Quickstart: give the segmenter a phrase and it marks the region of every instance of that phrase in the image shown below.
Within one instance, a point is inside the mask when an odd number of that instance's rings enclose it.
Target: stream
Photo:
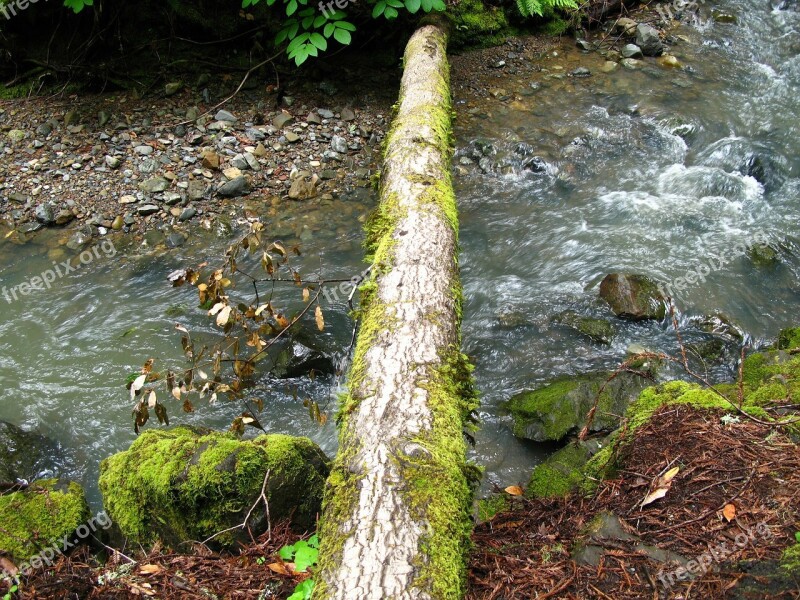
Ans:
[[[470,458],[485,468],[484,491],[526,481],[531,469],[554,449],[514,438],[499,404],[517,392],[542,384],[555,376],[616,367],[633,346],[675,353],[677,343],[671,322],[621,322],[597,298],[598,283],[609,272],[641,273],[667,283],[709,264],[705,281],[673,291],[681,331],[687,341],[706,339],[696,318],[722,313],[743,332],[745,343],[756,346],[771,340],[781,327],[797,324],[800,295],[797,225],[800,218],[800,100],[796,91],[800,75],[800,15],[796,8],[776,9],[767,1],[722,0],[714,8],[736,16],[736,23],[713,22],[709,7],[701,6],[699,23],[682,25],[672,32],[679,42],[672,49],[685,69],[666,69],[649,58],[641,68],[602,72],[605,59],[597,53],[582,54],[569,39],[541,60],[542,70],[531,76],[503,75],[497,84],[505,93],[479,100],[457,96],[455,183],[461,211],[461,265],[465,297],[463,349],[475,362],[482,426]],[[101,504],[96,482],[101,459],[127,448],[135,437],[125,377],[153,356],[158,368],[181,366],[180,336],[173,327],[178,321],[205,340],[217,335],[191,287],[172,288],[166,275],[179,268],[217,260],[246,225],[233,219],[231,231],[197,231],[182,248],[154,252],[155,239],[143,246],[112,236],[85,264],[18,302],[0,297],[0,419],[49,435],[65,449],[58,471],[84,484],[93,507]],[[361,225],[376,200],[373,192],[363,189],[322,204],[285,203],[265,217],[271,237],[302,246],[301,271],[345,279],[362,272]],[[332,417],[344,382],[339,375],[288,380],[261,376],[250,394],[266,400],[261,422],[267,430],[309,436],[331,456],[337,447],[334,419],[321,426],[310,418],[302,399],[313,399]],[[43,231],[22,248],[0,241],[0,288],[18,286],[68,258],[60,244],[67,232]],[[343,363],[352,331],[345,294],[324,300],[326,330],[314,340]],[[553,320],[565,310],[613,320],[615,335],[610,345],[599,345]],[[220,401],[187,414],[169,404],[171,422],[227,428],[243,405]],[[742,255],[721,261],[713,258],[742,245],[751,246],[763,236],[777,252],[777,263],[763,266]],[[720,360],[710,366],[710,379],[734,377],[739,345],[727,344]],[[278,291],[277,302],[297,302],[296,288]],[[591,70],[589,78],[568,76],[579,66]],[[661,376],[680,377],[681,372],[666,370]]]

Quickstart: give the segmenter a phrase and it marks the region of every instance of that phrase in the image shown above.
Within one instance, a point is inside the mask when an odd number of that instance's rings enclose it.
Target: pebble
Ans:
[[[225,110],[219,110],[215,116],[216,121],[221,121],[233,123],[237,122],[238,120],[233,114]]]
[[[331,139],[331,149],[335,152],[342,154],[346,154],[348,150],[347,144],[346,140],[342,137],[335,134]]]
[[[161,210],[157,205],[151,204],[146,204],[137,208],[137,212],[142,216],[146,216],[157,213]]]

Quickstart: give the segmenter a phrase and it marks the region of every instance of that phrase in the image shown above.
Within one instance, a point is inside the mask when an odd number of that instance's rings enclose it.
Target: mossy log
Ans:
[[[458,219],[450,175],[451,145],[451,104],[446,46],[447,32],[443,19],[428,19],[408,41],[396,115],[386,142],[379,207],[367,226],[367,248],[373,264],[370,280],[362,285],[361,322],[348,387],[340,409],[340,447],[325,493],[320,531],[320,564],[314,598],[358,599],[457,598],[464,594],[466,553],[469,545],[471,492],[463,431],[475,406],[468,361],[460,351],[461,288],[458,275],[457,246]]]

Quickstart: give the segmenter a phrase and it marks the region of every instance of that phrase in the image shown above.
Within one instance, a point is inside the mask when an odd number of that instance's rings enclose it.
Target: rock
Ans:
[[[134,151],[138,154],[144,156],[150,155],[154,152],[154,148],[149,145],[139,145],[134,148]]]
[[[658,30],[647,24],[641,23],[636,26],[636,45],[638,45],[646,56],[660,56],[663,52],[663,44],[660,38]]]
[[[582,50],[587,52],[592,50],[593,49],[591,44],[587,41],[582,39],[580,39],[576,41],[576,47]]]
[[[64,126],[67,127],[72,125],[77,122],[77,112],[75,109],[71,109],[65,114],[64,119]]]
[[[309,113],[306,118],[306,122],[310,124],[320,124],[323,122],[322,121],[319,115],[313,111],[309,112]]]
[[[220,163],[220,159],[219,155],[215,152],[211,151],[205,151],[201,156],[201,163],[204,168],[211,169],[219,169]]]
[[[607,275],[600,284],[599,294],[610,306],[616,316],[633,320],[662,319],[666,316],[666,301],[657,284],[645,276],[615,273]]]
[[[299,141],[301,139],[300,136],[295,133],[291,131],[287,131],[285,134],[286,141],[289,143],[295,143]]]
[[[331,149],[336,152],[342,154],[346,154],[348,150],[347,144],[346,140],[342,137],[335,134],[331,139]]]
[[[714,8],[711,12],[711,15],[714,21],[720,23],[724,23],[735,24],[739,21],[735,14],[727,12],[723,10]]]
[[[187,238],[183,234],[176,232],[171,232],[166,238],[166,246],[169,248],[175,248],[183,246],[185,243]]]
[[[659,57],[657,61],[662,67],[669,68],[681,68],[683,65],[675,56],[666,54]]]
[[[215,116],[215,120],[234,123],[239,120],[231,113],[225,110],[219,110]]]
[[[64,450],[59,444],[47,437],[40,434],[26,431],[8,422],[0,421],[0,483],[13,483],[19,480],[32,481],[42,478],[58,477],[62,474]]]
[[[147,216],[159,212],[160,208],[156,205],[152,204],[147,204],[137,207],[137,211],[139,215],[143,216]]]
[[[53,206],[49,203],[44,203],[37,206],[35,210],[35,217],[38,222],[46,226],[50,226],[55,224],[55,215]]]
[[[613,30],[614,33],[632,36],[635,35],[638,23],[632,19],[623,17],[616,20]]]
[[[197,213],[196,209],[193,207],[187,207],[182,210],[178,218],[180,222],[184,222],[189,220],[193,218]]]
[[[638,45],[634,44],[627,44],[621,48],[621,53],[622,57],[627,58],[642,58],[643,54],[642,50]]]
[[[102,110],[98,112],[98,125],[101,129],[108,123],[110,119],[110,114],[106,111]]]
[[[18,143],[25,139],[25,131],[18,129],[11,129],[7,134],[8,139],[13,143]]]
[[[55,218],[55,224],[61,226],[65,225],[69,223],[75,219],[75,216],[71,210],[64,209],[59,211]]]
[[[334,114],[333,112],[327,109],[318,109],[317,112],[323,119],[333,119],[335,115]]]
[[[206,192],[206,185],[200,180],[195,179],[188,182],[187,195],[190,200],[195,200],[204,199]]]
[[[111,225],[112,230],[117,231],[121,230],[122,229],[124,225],[124,221],[122,216],[118,214],[112,222],[112,227]]]
[[[289,123],[293,120],[292,116],[286,113],[281,112],[275,117],[274,117],[272,122],[274,127],[278,129],[282,129]]]
[[[76,252],[82,250],[92,239],[92,234],[90,229],[88,226],[74,232],[70,237],[66,243],[67,248]]]
[[[591,72],[588,68],[584,67],[579,67],[570,72],[570,76],[575,77],[587,77],[591,76]]]
[[[43,227],[41,223],[29,221],[29,222],[24,223],[17,228],[17,231],[23,234],[29,234],[33,233],[42,229]]]
[[[248,152],[244,152],[244,158],[248,165],[250,169],[255,170],[260,170],[261,166],[256,158],[253,153]]]
[[[236,197],[244,195],[250,192],[250,181],[244,176],[240,175],[223,184],[217,188],[217,194],[226,197]]]
[[[253,152],[253,156],[261,158],[267,155],[267,153],[266,149],[262,143],[258,143]]]
[[[606,73],[611,73],[617,70],[619,66],[618,62],[610,61],[605,61],[600,68],[601,72]]]
[[[643,65],[643,62],[637,59],[629,58],[623,58],[620,62],[621,65],[626,68],[632,70],[639,68]]]
[[[234,166],[233,166],[223,170],[223,173],[228,180],[232,180],[242,176],[242,170]]]
[[[561,440],[571,433],[576,433],[586,424],[586,417],[593,404],[601,386],[605,384],[590,431],[614,430],[619,424],[620,415],[624,415],[628,405],[638,397],[641,391],[649,386],[649,381],[643,377],[624,372],[609,381],[610,372],[593,372],[580,375],[558,377],[543,387],[532,391],[523,392],[514,396],[502,406],[513,416],[513,432],[515,436],[540,442]]]
[[[244,158],[243,154],[237,154],[230,160],[230,164],[237,169],[241,170],[244,169],[249,169],[249,165],[245,158]]]
[[[57,479],[43,479],[35,482],[26,489],[8,494],[0,495],[0,512],[3,516],[3,523],[0,529],[0,554],[4,554],[19,565],[31,558],[40,554],[44,546],[52,544],[51,540],[57,540],[59,552],[61,548],[61,540],[67,540],[71,542],[77,538],[74,534],[79,527],[93,522],[83,489],[79,484]],[[103,516],[102,523],[108,523]]]
[[[112,169],[118,169],[121,164],[121,159],[115,156],[106,155],[104,161],[107,166]]]
[[[583,316],[573,311],[565,311],[556,317],[555,321],[570,327],[589,337],[593,341],[604,344],[610,344],[615,334],[614,329],[610,323],[603,319]]]
[[[138,184],[139,189],[146,193],[157,193],[162,192],[168,189],[170,184],[168,180],[162,177],[154,177],[141,182]]]
[[[568,444],[549,457],[545,462],[536,466],[531,475],[526,491],[526,496],[537,498],[563,497],[580,486],[584,479],[583,468],[598,448],[598,443],[581,442],[577,441]]]
[[[175,546],[188,540],[203,540],[230,528],[229,532],[214,538],[214,544],[232,547],[236,542],[250,540],[249,533],[238,528],[258,499],[268,473],[266,492],[269,502],[269,513],[272,524],[288,518],[300,531],[313,528],[320,510],[323,488],[329,472],[329,462],[317,445],[309,439],[276,434],[262,435],[252,440],[243,440],[230,433],[213,432],[184,426],[171,429],[153,429],[143,432],[126,451],[112,456],[101,463],[99,484],[109,516],[131,542],[147,544],[160,540],[167,546]],[[263,511],[255,510],[248,522],[250,533],[256,537],[267,530],[268,522]]]
[[[275,366],[272,371],[273,375],[281,379],[301,377],[307,376],[313,370],[317,375],[335,374],[335,367],[330,357],[320,351],[293,340],[278,355],[275,361]]]
[[[774,267],[780,264],[780,255],[776,249],[769,245],[763,245],[757,244],[750,247],[747,252],[747,255],[755,267]]]
[[[180,202],[181,202],[182,198],[181,194],[176,192],[165,192],[163,195],[163,202],[168,206],[172,206]]]
[[[171,96],[175,94],[180,91],[183,87],[183,83],[179,81],[175,82],[170,82],[165,85],[165,96]]]
[[[341,112],[340,116],[342,120],[347,122],[355,120],[356,116],[353,110],[349,108],[344,108]]]
[[[131,204],[136,202],[137,201],[135,196],[131,195],[124,195],[122,196],[121,196],[118,202],[121,204]]]
[[[292,182],[292,183],[288,193],[289,198],[297,200],[304,200],[313,198],[317,195],[316,184],[313,180],[307,182],[305,177],[299,177]]]
[[[744,331],[725,315],[720,313],[698,317],[693,317],[690,321],[692,326],[703,332],[721,336],[735,342],[740,342],[744,340]]]
[[[42,123],[37,127],[35,131],[37,135],[45,138],[51,134],[52,130],[52,126],[48,123]]]

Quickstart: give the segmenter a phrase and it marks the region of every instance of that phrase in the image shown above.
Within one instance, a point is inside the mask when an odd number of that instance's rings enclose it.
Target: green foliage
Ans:
[[[95,0],[64,0],[64,5],[67,7],[72,9],[76,14],[80,12],[87,6],[93,6]]]
[[[551,12],[556,9],[569,10],[576,10],[578,5],[576,0],[517,0],[517,6],[521,14],[526,17],[538,16],[541,17],[547,12]]]
[[[13,585],[3,597],[3,600],[12,600],[13,596],[19,591],[19,588],[17,584]]]
[[[319,544],[318,536],[314,534],[307,541],[301,540],[291,545],[283,546],[279,551],[279,555],[282,560],[294,562],[294,571],[300,573],[307,572],[309,567],[315,568],[317,565],[319,550],[318,552]],[[310,599],[314,588],[314,578],[307,578],[296,586],[292,595],[289,596],[287,600],[306,600]]]

